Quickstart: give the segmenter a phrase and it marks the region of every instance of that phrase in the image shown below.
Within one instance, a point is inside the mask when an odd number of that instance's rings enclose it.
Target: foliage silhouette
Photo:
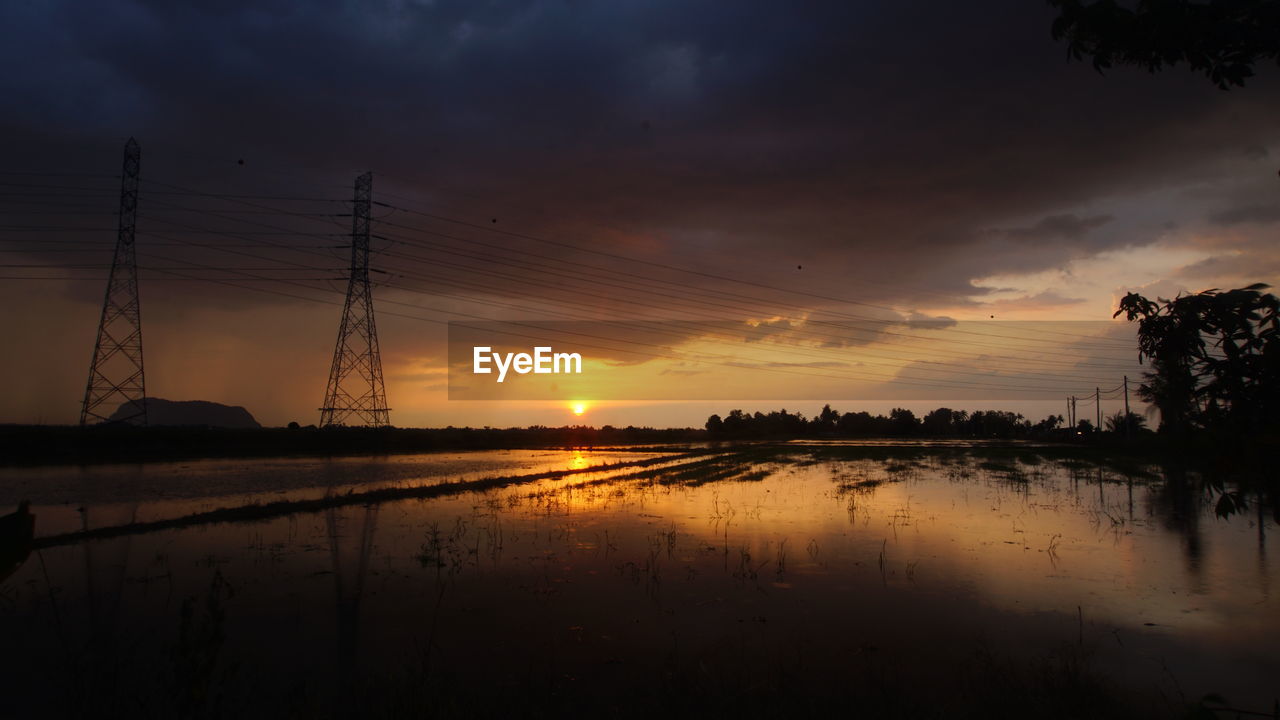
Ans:
[[[791,413],[784,409],[767,413],[749,414],[739,409],[732,410],[724,417],[713,415],[708,418],[705,427],[711,437],[742,438],[824,436],[869,437],[972,437],[993,438],[1048,437],[1065,434],[1062,415],[1051,415],[1035,424],[1017,413],[994,410],[968,412],[949,408],[938,408],[919,418],[909,409],[893,408],[888,416],[871,414],[865,411],[840,413],[827,404],[812,420],[799,413]]]
[[[1088,57],[1099,74],[1118,64],[1138,66],[1153,72],[1185,63],[1192,70],[1200,72],[1221,89],[1243,85],[1254,73],[1255,64],[1269,60],[1280,61],[1280,0],[1210,0],[1204,3],[1185,0],[1140,0],[1132,10],[1113,0],[1049,0],[1059,13],[1052,26],[1054,40],[1065,40],[1069,56],[1078,60]]]
[[[1147,431],[1145,418],[1135,413],[1118,412],[1105,418],[1105,428],[1109,432],[1131,435],[1136,435]]]
[[[1280,303],[1274,295],[1261,292],[1269,286],[1258,284],[1230,291],[1210,290],[1155,302],[1133,292],[1124,297],[1115,315],[1124,314],[1129,321],[1138,321],[1139,359],[1152,365],[1137,393],[1159,409],[1162,419],[1160,431],[1181,439],[1196,429],[1230,433],[1242,437],[1253,437],[1275,430],[1280,416]]]

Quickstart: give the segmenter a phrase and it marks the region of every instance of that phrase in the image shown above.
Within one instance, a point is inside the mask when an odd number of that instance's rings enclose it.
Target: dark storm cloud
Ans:
[[[1210,218],[1213,223],[1225,226],[1244,224],[1267,224],[1280,222],[1280,205],[1250,205],[1232,208],[1215,213]]]
[[[1158,237],[1156,233],[1136,233],[1130,230],[1106,233],[1098,231],[1115,219],[1110,215],[1082,216],[1072,213],[1048,215],[1028,226],[992,230],[971,247],[972,252],[983,261],[983,265],[973,265],[973,272],[979,272],[982,266],[1005,272],[1034,272],[1046,268],[1063,266],[1069,261],[1087,257],[1106,250],[1129,246],[1150,244]]]
[[[1002,232],[1008,237],[1015,240],[1033,242],[1040,242],[1060,240],[1078,240],[1093,230],[1102,226],[1114,219],[1111,215],[1104,215],[1082,218],[1074,214],[1053,215],[1046,217],[1029,227],[1008,229]]]
[[[972,279],[1005,272],[1032,272],[1140,240],[1106,229],[1104,215],[1077,209],[1108,196],[1197,179],[1221,153],[1237,156],[1275,141],[1273,81],[1265,76],[1247,92],[1224,93],[1184,75],[1116,72],[1103,79],[1082,64],[1068,64],[1049,36],[1050,8],[1038,2],[873,4],[840,2],[459,2],[279,2],[10,3],[3,12],[5,64],[25,68],[1,81],[9,130],[40,163],[82,166],[80,151],[93,141],[138,134],[163,164],[165,148],[249,158],[245,167],[294,167],[299,177],[344,179],[349,169],[374,168],[381,189],[427,193],[438,212],[566,239],[683,267],[884,303],[912,303],[973,294]],[[497,295],[534,292],[493,282]],[[170,159],[176,180],[194,164]],[[1022,228],[1002,237],[989,228]]]

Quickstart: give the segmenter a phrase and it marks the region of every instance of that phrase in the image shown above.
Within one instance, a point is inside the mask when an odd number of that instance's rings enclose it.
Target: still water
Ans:
[[[1046,449],[792,446],[691,456],[673,451],[525,451],[339,460],[244,461],[113,469],[40,471],[24,479],[45,544],[0,585],[0,635],[6,639],[5,693],[29,714],[155,715],[537,714],[588,707],[623,715],[649,707],[766,707],[759,698],[786,697],[792,710],[849,700],[899,716],[929,716],[935,709],[987,702],[994,715],[1032,713],[1037,703],[1080,702],[1080,717],[1120,706],[1156,717],[1178,715],[1212,692],[1232,707],[1270,711],[1280,689],[1280,605],[1274,597],[1276,530],[1272,509],[1256,502],[1225,518],[1215,514],[1214,491],[1151,467],[1085,461]],[[266,499],[326,502],[252,521],[149,527],[145,522]],[[462,479],[482,488],[372,502],[360,494],[368,486],[413,488]],[[76,540],[75,530],[140,522],[135,531],[100,540]],[[505,486],[478,482],[502,474],[530,476]],[[13,494],[16,471],[7,471],[0,484]]]

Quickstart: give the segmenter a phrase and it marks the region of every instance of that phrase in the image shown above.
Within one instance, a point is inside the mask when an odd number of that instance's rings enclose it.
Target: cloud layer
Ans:
[[[516,313],[553,318],[541,301],[576,300],[587,315],[642,314],[725,318],[795,318],[832,310],[889,318],[884,309],[1052,312],[1081,305],[1089,281],[1104,289],[1166,281],[1185,288],[1275,280],[1280,258],[1268,238],[1280,216],[1275,154],[1280,145],[1280,77],[1264,68],[1250,87],[1225,94],[1191,73],[1096,72],[1067,59],[1048,34],[1053,11],[1042,3],[862,3],[470,1],[298,2],[7,3],[0,11],[0,61],[23,70],[0,77],[4,128],[18,169],[116,169],[121,141],[135,134],[145,146],[144,177],[221,192],[348,196],[352,175],[373,169],[376,199],[471,224],[466,226],[386,208],[379,268],[386,270],[382,310],[414,314],[420,302],[488,318]],[[297,300],[219,284],[149,286],[149,298],[217,304],[234,313]],[[1196,253],[1196,259],[1157,278],[1078,277],[1079,264],[1173,249]],[[168,217],[229,233],[269,229],[172,209]],[[341,270],[343,257],[313,237],[279,242],[315,245],[301,261]],[[260,264],[249,249],[234,259],[178,248],[165,257],[236,266]],[[649,265],[525,239],[525,234],[646,261]],[[89,306],[101,290],[72,287],[72,296]],[[433,356],[425,343],[399,352],[406,358]],[[335,219],[322,231],[340,235],[346,220]]]

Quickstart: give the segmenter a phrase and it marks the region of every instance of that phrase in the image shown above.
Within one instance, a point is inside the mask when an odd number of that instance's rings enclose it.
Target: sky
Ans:
[[[247,407],[264,425],[317,421],[342,306],[353,177],[373,172],[375,305],[392,422],[403,426],[566,424],[701,425],[709,412],[789,406],[813,414],[827,399],[843,410],[885,411],[891,405],[1019,408],[1034,419],[1062,410],[1065,396],[1109,389],[1140,373],[1130,327],[1110,317],[1126,291],[1159,296],[1280,280],[1280,124],[1280,70],[1264,66],[1245,88],[1223,91],[1189,70],[1096,72],[1053,41],[1048,3],[672,2],[18,2],[0,6],[0,60],[15,71],[0,76],[5,161],[0,164],[0,298],[10,310],[0,362],[0,422],[76,422],[114,239],[122,147],[133,136],[143,152],[137,243],[148,391],[154,398],[210,400]],[[465,368],[449,362],[447,322],[578,320],[593,385],[529,397],[514,390],[486,401],[448,399]]]

